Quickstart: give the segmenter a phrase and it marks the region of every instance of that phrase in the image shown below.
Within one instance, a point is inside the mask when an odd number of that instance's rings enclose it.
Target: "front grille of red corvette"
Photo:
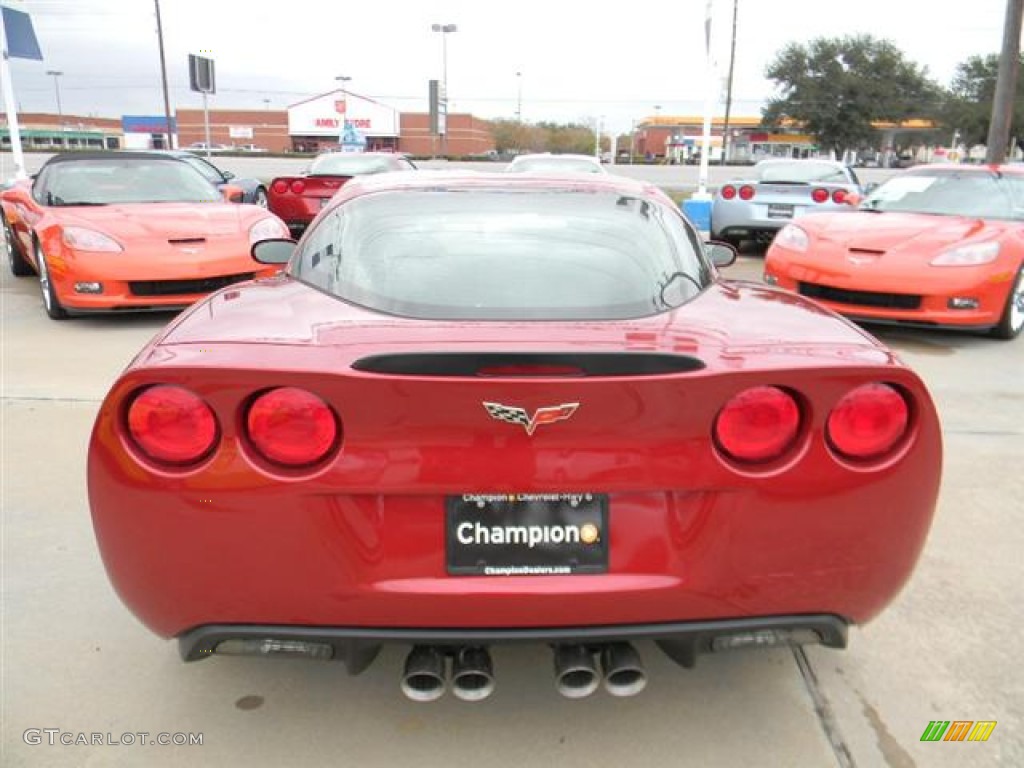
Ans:
[[[809,297],[838,303],[889,309],[915,310],[920,308],[922,296],[917,295],[847,290],[819,284],[799,282],[799,294]]]
[[[200,294],[209,293],[229,285],[249,280],[254,277],[254,272],[190,280],[134,281],[129,283],[131,293],[136,296],[162,296]]]

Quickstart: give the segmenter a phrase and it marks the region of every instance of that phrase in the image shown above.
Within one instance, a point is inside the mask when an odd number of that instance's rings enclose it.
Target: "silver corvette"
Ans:
[[[711,215],[711,237],[738,246],[742,240],[756,240],[765,245],[771,241],[776,232],[796,217],[808,213],[851,209],[844,203],[847,194],[864,192],[853,170],[840,162],[817,159],[766,159],[756,164],[749,178],[731,180],[721,185],[714,196]]]

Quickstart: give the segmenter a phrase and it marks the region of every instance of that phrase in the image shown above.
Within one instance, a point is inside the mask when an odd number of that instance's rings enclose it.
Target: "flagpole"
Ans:
[[[702,146],[699,166],[698,189],[697,195],[699,199],[711,199],[708,193],[710,142],[713,104],[712,100],[715,87],[715,68],[712,50],[712,34],[713,0],[707,0],[706,9],[705,32],[706,53],[705,72],[705,96],[701,145]]]
[[[8,116],[8,125],[15,170],[14,179],[19,180],[29,178],[26,172],[16,108],[16,102],[13,91],[12,79],[10,74],[8,45],[5,25],[3,19],[3,13],[0,11],[0,44],[2,44],[2,60],[0,60],[0,85],[3,89],[5,110]]]

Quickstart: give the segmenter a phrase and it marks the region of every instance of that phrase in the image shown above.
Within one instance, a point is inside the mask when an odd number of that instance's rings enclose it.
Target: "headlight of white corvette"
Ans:
[[[792,224],[789,224],[782,228],[776,235],[772,244],[786,249],[799,252],[806,252],[809,246],[809,238],[805,231],[801,228]]]
[[[995,240],[990,242],[971,244],[950,249],[935,257],[930,263],[934,266],[975,266],[989,263],[995,260],[998,256],[1001,244]]]
[[[249,237],[250,246],[262,241],[271,239],[286,238],[291,236],[286,226],[279,220],[275,218],[264,218],[257,222],[250,228]]]
[[[107,235],[97,231],[80,227],[68,226],[63,228],[62,238],[65,245],[76,250],[99,252],[123,252],[123,247],[116,241]]]

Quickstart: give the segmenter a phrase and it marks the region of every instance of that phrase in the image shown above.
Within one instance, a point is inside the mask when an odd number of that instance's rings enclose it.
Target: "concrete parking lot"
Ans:
[[[5,264],[0,277],[2,532],[2,766],[236,765],[611,766],[1024,766],[1024,674],[1021,669],[1024,598],[1019,587],[1024,570],[1024,471],[1024,338],[1011,343],[955,333],[873,329],[927,380],[943,421],[946,456],[939,510],[921,560],[908,587],[876,622],[851,631],[850,649],[744,651],[701,657],[695,670],[679,669],[650,644],[639,646],[651,676],[647,691],[632,699],[616,699],[600,693],[581,701],[564,700],[554,689],[550,652],[542,646],[498,647],[494,652],[498,691],[484,703],[468,704],[449,697],[428,705],[411,703],[399,693],[398,679],[405,648],[388,648],[364,675],[351,678],[340,664],[219,657],[187,665],[179,661],[176,646],[151,635],[123,608],[106,579],[93,537],[85,486],[86,447],[92,420],[109,385],[138,349],[170,319],[167,315],[97,317],[55,322],[45,318],[35,278],[13,278]],[[998,722],[987,743],[920,742],[932,720],[988,720]],[[758,280],[762,256],[750,253],[727,271],[727,277]],[[202,734],[202,746],[152,745],[158,734]],[[261,176],[291,170],[266,158],[256,170],[224,162],[225,167]],[[115,744],[60,744],[97,734]],[[654,170],[695,175],[691,166]]]

